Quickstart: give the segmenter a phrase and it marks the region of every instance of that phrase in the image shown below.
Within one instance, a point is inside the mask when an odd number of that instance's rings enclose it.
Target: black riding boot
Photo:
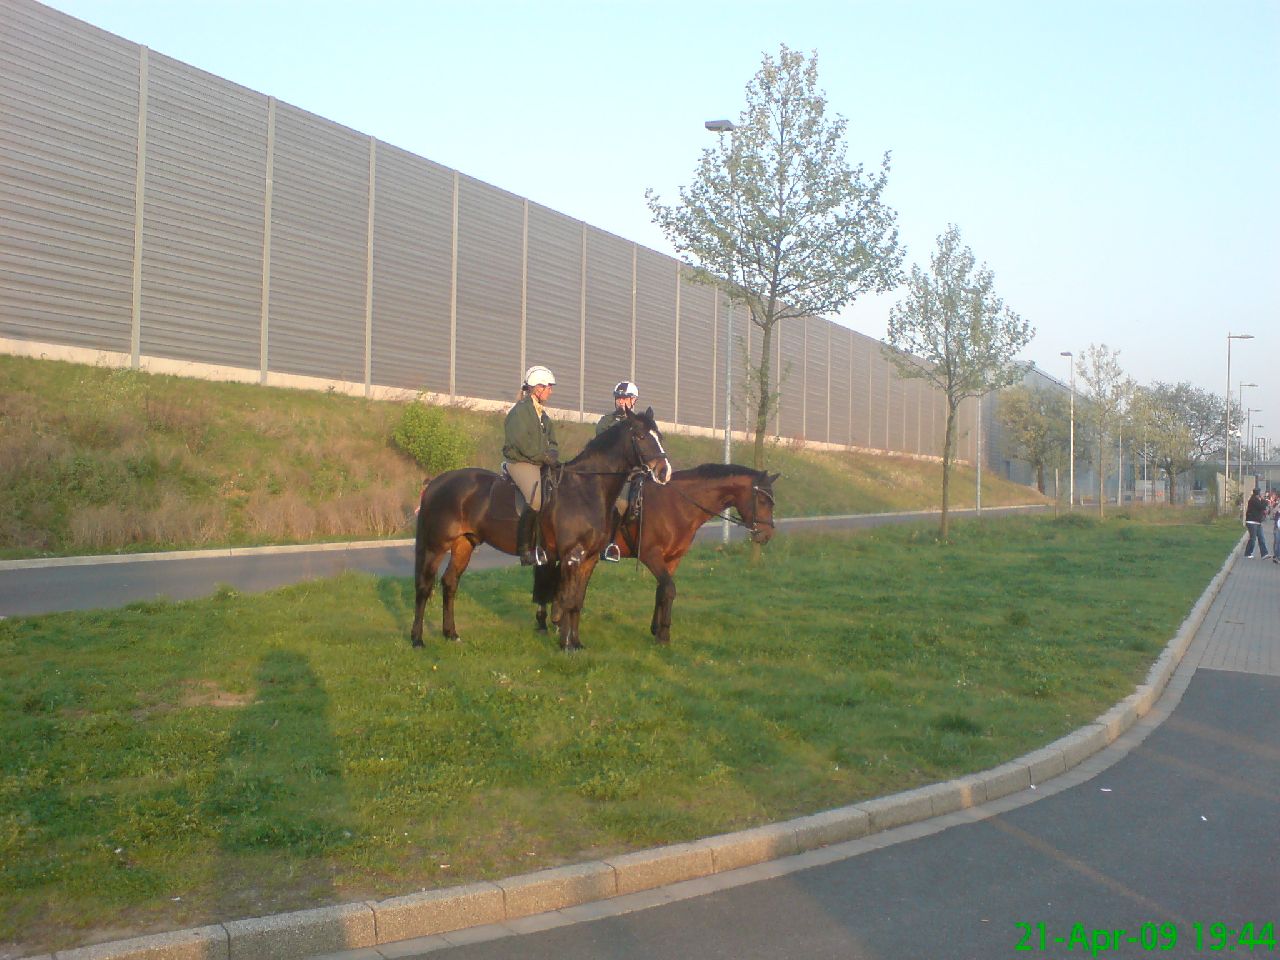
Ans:
[[[522,565],[527,566],[535,564],[534,545],[535,525],[538,517],[538,512],[526,506],[518,520],[517,529],[517,551]]]

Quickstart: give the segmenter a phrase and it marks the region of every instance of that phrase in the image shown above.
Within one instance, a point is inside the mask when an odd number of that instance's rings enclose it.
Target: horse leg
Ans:
[[[590,576],[599,556],[598,552],[587,552],[585,556],[575,558],[572,554],[563,564],[561,575],[561,587],[558,593],[561,617],[559,621],[560,645],[563,650],[572,651],[584,649],[579,638],[579,622]],[[575,553],[583,553],[575,547]]]
[[[559,575],[558,563],[553,562],[541,565],[535,567],[532,598],[534,603],[538,605],[538,609],[536,613],[537,629],[542,632],[547,632],[547,612],[548,604],[555,598]]]
[[[425,608],[432,595],[437,571],[443,555],[443,551],[433,553],[424,550],[416,557],[415,596],[415,615],[411,631],[412,647],[420,647],[424,646],[422,638]]]
[[[653,620],[651,630],[657,643],[665,645],[670,643],[670,632],[673,606],[677,593],[674,575],[663,565],[654,565],[658,568],[654,572],[657,582]]]
[[[443,601],[443,614],[442,633],[446,640],[459,641],[454,616],[454,602],[460,580],[468,565],[474,548],[473,543],[466,537],[459,537],[450,547],[450,563],[445,573],[441,578]]]

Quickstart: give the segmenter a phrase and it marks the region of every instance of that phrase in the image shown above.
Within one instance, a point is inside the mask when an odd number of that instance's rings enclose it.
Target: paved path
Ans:
[[[690,958],[845,960],[1111,957],[1200,957],[1231,952],[1280,957],[1280,948],[1230,949],[1244,924],[1280,924],[1280,566],[1238,559],[1164,695],[1148,715],[1102,752],[1057,779],[994,803],[811,853],[626,897],[495,925],[334,955],[349,960],[446,956],[451,960],[686,960]]]
[[[345,570],[358,570],[382,576],[413,576],[413,540],[353,544],[209,550],[174,553],[80,557],[30,561],[0,561],[0,617],[32,615],[65,610],[86,610],[116,607],[135,601],[163,598],[182,600],[206,596],[224,584],[243,592],[261,592],[300,581],[337,575]],[[858,529],[890,523],[916,522],[937,516],[935,511],[785,519],[779,522],[783,531]],[[515,559],[485,546],[475,552],[469,569],[477,570],[513,564]],[[1044,506],[983,509],[983,517],[1044,511]],[[699,531],[700,542],[720,539],[721,523],[712,521]],[[974,516],[974,510],[952,511],[956,517]],[[740,540],[742,531],[736,527],[731,532]]]

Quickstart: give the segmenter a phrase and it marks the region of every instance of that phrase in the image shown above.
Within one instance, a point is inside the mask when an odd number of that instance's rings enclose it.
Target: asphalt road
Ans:
[[[413,576],[413,545],[409,540],[347,547],[338,545],[210,551],[97,558],[73,558],[57,561],[0,561],[0,616],[21,616],[68,610],[87,610],[118,607],[131,602],[161,598],[181,600],[207,596],[224,584],[242,592],[260,592],[301,581],[332,576],[349,569],[385,576]],[[781,519],[779,532],[798,533],[813,530],[859,529],[889,523],[913,522],[937,516],[932,512]],[[516,563],[515,559],[485,546],[475,552],[469,569],[484,569]],[[983,509],[984,518],[1046,509],[1041,507]],[[719,539],[721,524],[714,520],[699,531],[700,540]],[[952,511],[955,517],[973,516],[974,510]],[[742,530],[734,526],[733,535],[740,539]]]

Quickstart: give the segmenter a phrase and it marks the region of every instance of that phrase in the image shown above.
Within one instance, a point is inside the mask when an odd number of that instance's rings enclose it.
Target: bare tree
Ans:
[[[1024,367],[1014,356],[1034,337],[1034,327],[1010,309],[994,291],[994,275],[986,265],[977,266],[972,251],[962,244],[959,229],[952,224],[938,239],[928,272],[914,265],[907,283],[907,297],[890,309],[887,356],[904,377],[928,380],[944,394],[947,410],[943,457],[941,540],[948,537],[949,484],[956,442],[956,415],[962,401],[1017,382],[1024,375]]]
[[[834,314],[866,291],[888,292],[899,284],[902,253],[898,246],[896,213],[882,201],[890,166],[887,152],[878,171],[869,175],[846,161],[845,118],[828,114],[825,94],[817,87],[817,55],[790,50],[784,43],[775,58],[765,54],[759,70],[746,87],[746,105],[737,124],[713,147],[703,151],[692,185],[680,188],[680,203],[668,207],[652,189],[645,193],[654,219],[684,259],[712,279],[728,279],[728,296],[746,306],[751,322],[763,332],[759,363],[751,373],[756,469],[763,469],[767,420],[776,398],[771,360],[774,328],[785,319]]]

